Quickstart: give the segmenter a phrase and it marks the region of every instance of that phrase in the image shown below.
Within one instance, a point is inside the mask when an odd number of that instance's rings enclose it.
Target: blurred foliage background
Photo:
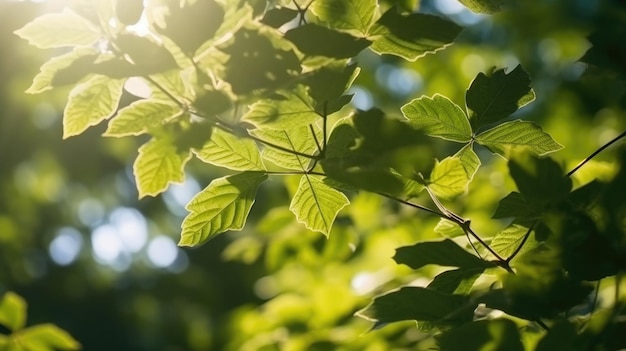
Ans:
[[[398,350],[427,347],[413,323],[398,323],[368,333],[371,323],[353,316],[376,293],[413,282],[426,281],[434,275],[421,276],[391,261],[395,248],[432,237],[438,219],[388,202],[379,196],[364,193],[352,196],[352,204],[341,212],[329,240],[297,223],[287,209],[288,195],[298,185],[291,179],[273,180],[263,185],[245,231],[223,235],[194,250],[176,248],[185,202],[223,171],[196,161],[189,163],[186,183],[172,187],[162,196],[138,201],[132,174],[132,163],[141,139],[101,139],[102,125],[78,137],[62,141],[61,115],[67,91],[59,90],[34,97],[24,94],[39,66],[55,53],[32,48],[11,33],[41,13],[61,10],[63,1],[34,2],[0,0],[0,107],[0,293],[13,289],[29,302],[29,323],[52,322],[69,331],[88,350]],[[463,105],[464,91],[478,72],[521,64],[531,75],[538,100],[520,111],[526,119],[536,121],[566,148],[553,155],[567,170],[625,129],[624,55],[619,33],[623,32],[624,6],[620,2],[575,0],[512,1],[504,12],[492,16],[472,14],[455,0],[421,0],[420,11],[449,17],[467,28],[453,46],[412,63],[364,52],[357,60],[363,69],[355,84],[353,106],[363,109],[378,105],[391,115],[400,116],[399,107],[415,97],[440,93]],[[498,200],[515,187],[507,177],[505,162],[482,148],[479,155],[483,163],[466,196],[450,206],[471,220],[477,232],[488,238],[507,224],[490,219]],[[576,174],[575,184],[613,175],[616,152],[609,149]],[[591,45],[588,36],[593,42],[616,56],[601,69],[578,62]],[[450,143],[429,139],[438,157],[454,153]]]

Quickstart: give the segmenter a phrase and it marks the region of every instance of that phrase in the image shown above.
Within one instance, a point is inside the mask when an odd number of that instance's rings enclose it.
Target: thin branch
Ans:
[[[469,224],[471,222],[467,221],[463,223],[457,223],[472,236],[495,257],[497,261],[499,261],[502,267],[509,272],[513,273],[512,269],[509,266],[505,259],[504,259],[496,252],[479,236],[472,230]]]
[[[377,192],[375,193],[379,195],[400,203],[416,208],[435,215],[439,217],[445,219],[449,219],[446,215],[429,208],[424,206],[400,199],[390,195],[381,192]]]
[[[328,103],[327,101],[324,101],[323,114],[323,147],[320,151],[320,153],[323,157],[325,154],[328,141],[327,132],[327,125],[328,115],[327,111]]]
[[[534,227],[537,223],[537,221],[534,221],[530,226],[522,239],[521,243],[520,243],[514,251],[506,260],[507,263],[510,263],[519,253],[529,238],[532,231],[533,231]]]
[[[313,124],[309,124],[309,128],[310,130],[316,145],[320,154],[323,152],[323,148],[318,139],[317,138]]]
[[[618,141],[622,138],[626,136],[626,131],[624,131],[624,132],[605,144],[594,152],[589,156],[582,161],[575,167],[569,172],[567,174],[568,177],[573,175],[579,169],[593,158],[596,156],[611,145]]]

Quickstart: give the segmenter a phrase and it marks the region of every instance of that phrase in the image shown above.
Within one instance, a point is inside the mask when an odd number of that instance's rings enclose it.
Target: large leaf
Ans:
[[[318,149],[315,137],[320,142],[323,138],[321,128],[317,127],[312,128],[316,134],[314,139],[310,126],[301,126],[295,129],[283,130],[270,129],[260,130],[256,130],[252,133],[258,137],[275,145],[306,154],[311,155],[317,154]],[[307,170],[312,159],[267,146],[263,150],[262,154],[263,158],[283,168],[293,170]]]
[[[459,0],[460,4],[461,3],[474,12],[478,13],[491,14],[500,11],[501,8],[505,0]]]
[[[120,110],[117,114],[110,122],[104,136],[114,137],[118,137],[143,134],[147,132],[151,129],[162,125],[167,122],[172,120],[184,113],[180,106],[147,100],[139,100]]]
[[[470,180],[467,172],[460,159],[455,157],[448,157],[441,161],[442,162],[437,161],[431,173],[428,183],[429,188],[438,198],[445,199],[451,199],[464,193]]]
[[[450,45],[462,30],[461,27],[450,21],[436,16],[418,13],[407,15],[399,14],[396,8],[391,8],[380,18],[370,30],[370,36],[374,41],[371,47],[372,50],[380,54],[390,54],[402,57],[410,61],[414,61],[418,58],[430,53],[440,50]]]
[[[81,346],[79,342],[72,337],[69,333],[52,324],[42,324],[36,326],[30,327],[20,332],[20,343],[24,346],[26,350],[33,350],[42,351],[47,350],[51,351],[56,350],[80,350]]]
[[[368,40],[363,38],[356,38],[346,33],[340,32],[313,23],[310,23],[294,28],[285,33],[285,38],[295,44],[297,48],[305,54],[311,56],[322,56],[336,58],[340,59],[353,57],[366,48],[372,43]]]
[[[356,314],[359,316],[374,321],[378,325],[399,321],[410,320],[434,322],[440,324],[459,323],[472,320],[474,306],[469,305],[469,297],[461,295],[448,294],[425,288],[417,287],[405,287],[398,290],[376,297],[372,303]]]
[[[427,135],[439,137],[443,139],[460,142],[469,142],[472,137],[472,130],[469,122],[463,110],[446,97],[437,94],[431,98],[426,96],[413,100],[401,108],[403,114],[410,122],[415,127],[421,130]]]
[[[39,17],[28,23],[23,27],[14,33],[24,39],[28,40],[30,44],[43,49],[71,46],[88,46],[93,44],[102,37],[100,30],[89,21],[69,9],[65,9],[62,13],[46,14]]]
[[[439,346],[439,350],[444,351],[488,350],[509,351],[524,351],[524,347],[521,341],[521,337],[517,326],[513,321],[506,319],[496,319],[490,320],[486,319],[473,322],[451,329],[435,337]]]
[[[563,146],[558,143],[548,134],[543,131],[539,126],[532,122],[526,121],[516,120],[501,124],[480,134],[475,138],[476,142],[486,147],[491,151],[508,158],[514,149],[522,149],[534,155],[541,156],[561,149]]]
[[[26,322],[27,305],[23,298],[12,292],[6,292],[0,300],[0,324],[12,331],[17,331],[21,329],[25,326]]]
[[[304,224],[308,229],[322,233],[328,236],[337,213],[344,207],[349,204],[348,198],[341,192],[326,184],[320,176],[306,175],[302,176],[297,190],[293,197],[290,205],[290,209],[295,215],[298,221]]]
[[[471,267],[469,268],[460,268],[458,269],[445,271],[437,275],[426,288],[445,293],[454,294],[452,293],[465,295],[469,293],[474,283],[487,267]]]
[[[525,243],[519,253],[521,254],[535,248],[538,244],[533,234],[524,242],[523,241],[525,236],[528,232],[528,227],[518,224],[512,224],[507,227],[494,236],[490,244],[491,248],[504,257],[509,257],[522,243]]]
[[[376,0],[317,0],[312,3],[311,9],[316,16],[333,28],[348,30],[354,30],[359,34],[366,35],[370,26],[373,22],[377,8],[377,4]]]
[[[448,238],[442,241],[420,242],[411,246],[407,246],[396,249],[396,253],[393,258],[398,264],[405,264],[414,269],[420,268],[430,264],[445,266],[468,268],[477,268],[494,267],[493,262],[485,261],[463,249],[453,241]]]
[[[507,74],[503,69],[496,70],[489,76],[479,73],[470,86],[466,93],[466,103],[470,118],[470,123],[475,131],[481,127],[504,119],[523,106],[534,100],[535,96],[530,86],[530,79],[527,73],[519,65],[515,69]]]
[[[254,202],[257,188],[268,176],[262,172],[245,172],[235,175],[215,179],[204,189],[193,198],[186,207],[190,212],[182,223],[182,232],[179,246],[197,246],[207,241],[220,233],[230,230],[240,230],[244,227],[247,217]]]
[[[549,158],[537,158],[523,153],[514,156],[509,162],[509,172],[526,203],[537,211],[541,211],[550,203],[554,204],[567,198],[572,187],[572,179],[564,176],[563,171],[557,162]]]
[[[202,146],[202,148],[193,150],[196,156],[202,161],[230,169],[239,171],[256,170],[264,170],[265,168],[261,160],[260,153],[256,144],[253,140],[236,136],[220,129],[215,129],[211,135],[211,139]]]
[[[499,202],[498,206],[492,218],[497,219],[511,217],[528,219],[532,219],[541,215],[541,209],[535,208],[527,204],[523,196],[517,192],[511,192]]]
[[[81,67],[76,66],[85,66],[84,63],[90,64],[97,58],[97,50],[90,48],[79,47],[68,53],[52,58],[41,66],[40,71],[34,78],[32,83],[25,93],[34,94],[43,92],[58,86],[75,83],[89,73]]]
[[[162,192],[168,187],[170,183],[181,183],[184,179],[184,166],[191,156],[189,151],[182,152],[167,138],[154,138],[139,148],[139,154],[133,166],[134,173],[140,198],[150,195],[155,196]]]
[[[479,158],[473,149],[473,143],[468,143],[456,153],[453,157],[458,157],[461,163],[465,169],[470,180],[473,178],[481,164],[481,162]]]
[[[117,109],[123,91],[124,79],[113,79],[103,76],[95,76],[87,81],[73,88],[68,99],[64,112],[63,125],[63,138],[79,135],[89,127],[97,124],[113,115]]]
[[[247,121],[259,127],[284,130],[287,129],[293,129],[303,125],[308,125],[320,120],[320,116],[316,113],[311,100],[301,88],[298,91],[287,96],[272,100],[267,99],[258,101],[251,106],[249,111],[243,116],[243,120]]]

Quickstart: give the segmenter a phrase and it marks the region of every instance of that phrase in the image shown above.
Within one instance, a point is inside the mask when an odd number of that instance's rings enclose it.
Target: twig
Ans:
[[[507,263],[510,263],[516,256],[521,250],[530,236],[531,232],[533,231],[534,227],[537,223],[536,219],[529,227],[523,238],[521,242],[514,251],[506,260]]]
[[[588,162],[594,157],[596,156],[605,149],[616,142],[622,138],[626,136],[626,131],[625,131],[619,135],[599,148],[589,156],[582,161],[575,167],[569,172],[567,174],[568,177],[573,175],[579,169]]]

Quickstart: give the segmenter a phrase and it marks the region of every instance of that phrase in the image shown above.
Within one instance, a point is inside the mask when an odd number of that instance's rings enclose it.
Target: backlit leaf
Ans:
[[[260,153],[256,144],[253,140],[236,136],[220,129],[215,129],[211,135],[211,139],[202,146],[202,148],[193,150],[195,155],[202,161],[230,169],[239,171],[254,170],[264,170],[265,168],[261,160]]]
[[[65,9],[62,13],[46,14],[39,17],[28,23],[23,27],[14,33],[24,39],[28,40],[30,44],[43,49],[71,46],[88,46],[93,44],[102,37],[100,30],[89,21],[69,9]]]
[[[461,227],[455,223],[442,217],[439,221],[433,230],[433,231],[446,237],[450,237],[451,238],[463,235],[465,235],[465,233]]]
[[[430,53],[443,49],[451,44],[461,31],[461,27],[450,21],[436,16],[418,13],[414,13],[409,15],[403,15],[398,12],[396,8],[391,8],[374,24],[370,30],[370,38],[374,41],[371,47],[372,50],[380,54],[390,54],[402,57],[410,61],[414,61],[418,58]]]
[[[350,30],[356,30],[358,34],[366,35],[370,26],[373,22],[377,7],[377,2],[374,0],[317,0],[312,3],[311,9],[316,16],[322,21],[329,24],[330,27],[339,29]]]
[[[495,70],[489,77],[483,73],[479,73],[471,84],[466,93],[466,102],[471,124],[475,132],[481,127],[501,120],[506,118],[519,109],[534,100],[535,96],[530,86],[530,79],[527,73],[519,65],[512,72],[505,73],[504,69]]]
[[[491,151],[508,158],[514,149],[522,149],[534,155],[541,156],[559,150],[564,147],[558,143],[548,134],[543,131],[541,127],[532,122],[526,121],[516,120],[501,124],[478,135],[475,139],[478,143],[486,147]]]
[[[78,60],[85,59],[93,61],[97,57],[97,53],[96,49],[80,47],[68,53],[52,58],[41,66],[39,73],[35,76],[31,85],[26,91],[26,93],[35,94],[46,91],[62,84],[59,84],[57,75],[61,72],[72,70],[70,69]],[[76,83],[75,81],[67,83],[68,84]],[[77,81],[83,77],[78,77]]]
[[[109,122],[108,128],[103,136],[118,137],[143,134],[147,132],[151,129],[159,126],[179,116],[184,112],[179,106],[148,100],[139,100],[124,108],[118,111],[117,115]]]
[[[0,299],[0,324],[12,331],[17,331],[21,329],[25,326],[26,322],[27,305],[23,298],[12,292],[7,292]]]
[[[298,221],[304,224],[308,229],[322,233],[328,236],[330,232],[332,225],[338,212],[349,203],[348,198],[341,192],[326,184],[320,176],[305,175],[302,176],[297,190],[293,197],[290,205],[290,209],[295,215]]]
[[[182,223],[182,232],[179,246],[196,246],[202,244],[215,236],[228,230],[240,230],[244,227],[246,219],[253,204],[258,186],[268,177],[264,172],[245,172],[234,175],[215,179],[204,189],[193,198],[186,207],[190,212]]]
[[[491,14],[500,11],[501,7],[505,0],[460,0],[458,1],[464,5],[472,11],[478,13]]]
[[[20,341],[26,350],[80,350],[82,345],[64,330],[52,324],[41,324],[25,329],[20,332]]]
[[[253,134],[264,140],[291,150],[297,151],[309,155],[315,155],[318,151],[318,147],[312,134],[310,126],[301,126],[297,128],[286,130],[267,129],[261,130],[255,130]],[[267,160],[283,168],[294,170],[304,170],[308,168],[312,159],[267,146],[262,151],[263,159]],[[317,140],[321,142],[323,137],[321,129],[317,126],[312,129],[315,131]]]
[[[432,97],[424,96],[413,100],[401,108],[403,114],[415,128],[422,130],[427,135],[439,137],[443,139],[460,142],[469,142],[472,136],[472,130],[469,122],[465,114],[462,109],[447,98],[438,94]]]
[[[449,238],[442,241],[432,241],[420,242],[411,246],[407,246],[396,249],[396,253],[393,258],[398,264],[405,264],[414,269],[418,269],[427,265],[432,264],[443,266],[447,266],[467,268],[482,268],[494,266],[492,263],[483,260],[462,248]]]
[[[524,237],[528,231],[527,227],[517,224],[512,224],[495,235],[490,244],[491,248],[504,257],[508,257],[517,249],[524,239]],[[520,252],[523,253],[528,251],[536,247],[538,243],[534,238],[534,234],[531,235],[524,244]]]
[[[336,58],[349,58],[355,56],[371,44],[369,40],[362,38],[357,38],[343,32],[339,32],[313,23],[309,23],[289,30],[285,34],[285,38],[294,43],[299,50],[303,53],[310,56],[322,56]]]
[[[532,207],[527,204],[524,198],[520,193],[516,192],[512,192],[502,199],[501,199],[495,212],[492,218],[496,219],[509,217],[524,218],[528,218],[536,216],[540,216],[540,212],[538,213],[541,209],[536,209]]]
[[[481,164],[481,162],[477,155],[473,149],[473,143],[468,143],[456,153],[453,157],[457,157],[461,162],[467,173],[470,180],[473,178]]]
[[[63,138],[79,135],[89,127],[97,124],[113,115],[117,109],[119,101],[121,97],[124,83],[124,79],[113,79],[103,76],[95,76],[87,81],[73,88],[69,96],[67,104],[64,111],[63,124]]]
[[[429,188],[438,198],[445,199],[451,199],[464,193],[469,182],[469,178],[467,172],[460,159],[455,157],[448,157],[441,161],[442,162],[437,161],[431,173],[428,183]]]
[[[189,151],[180,152],[177,148],[168,138],[154,138],[139,148],[139,154],[133,166],[134,173],[140,198],[150,195],[155,196],[167,189],[170,183],[181,183],[184,179],[184,174],[183,170],[184,166],[190,157]]]
[[[278,100],[261,100],[252,105],[247,113],[243,116],[243,120],[247,121],[259,127],[284,130],[285,129],[293,129],[303,125],[311,124],[321,119],[315,111],[311,101],[305,92],[300,91]]]
[[[477,278],[481,275],[485,268],[486,267],[471,267],[469,268],[461,268],[453,270],[444,271],[436,276],[427,287],[427,288],[445,293],[468,294]]]

